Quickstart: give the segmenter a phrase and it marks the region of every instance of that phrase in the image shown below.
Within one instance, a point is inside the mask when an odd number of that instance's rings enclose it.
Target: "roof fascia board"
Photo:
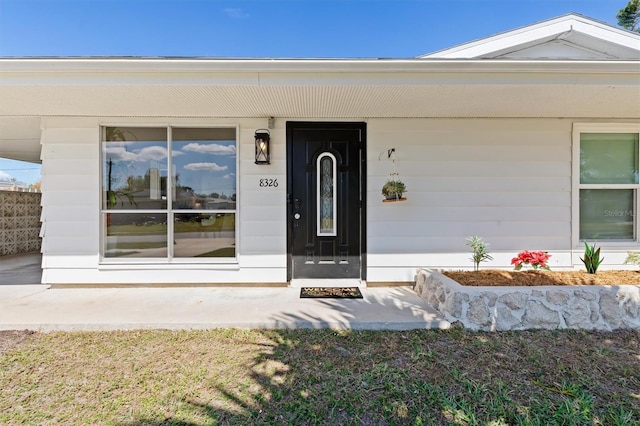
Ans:
[[[54,77],[72,76],[81,74],[86,76],[127,75],[157,75],[179,73],[184,75],[206,73],[359,73],[448,72],[472,73],[481,72],[488,73],[495,72],[540,72],[589,74],[594,73],[636,73],[640,71],[640,61],[618,60],[515,60],[511,59],[483,60],[468,59],[440,60],[411,59],[407,60],[233,60],[201,59],[195,60],[99,59],[0,59],[0,75],[8,77],[12,75],[25,76],[30,74]]]
[[[373,66],[368,68],[337,70],[289,71],[285,69],[248,71],[212,70],[196,70],[189,68],[175,68],[132,71],[128,70],[107,72],[100,70],[93,71],[48,69],[34,72],[3,71],[0,63],[0,87],[28,87],[83,86],[87,87],[108,86],[276,86],[351,86],[355,87],[374,86],[401,86],[448,85],[467,86],[488,85],[604,85],[639,86],[640,62],[585,62],[577,63],[504,62],[499,66],[495,61],[483,62],[441,62],[435,65],[428,60],[424,63],[390,70]]]

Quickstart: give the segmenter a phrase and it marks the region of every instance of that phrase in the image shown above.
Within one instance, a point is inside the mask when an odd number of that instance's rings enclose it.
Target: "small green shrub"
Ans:
[[[133,205],[137,207],[137,204],[135,200],[132,192],[117,191],[107,190],[107,205],[109,209],[114,209],[117,205],[119,201],[122,206],[124,206],[124,200],[128,200],[129,204]]]
[[[397,180],[388,180],[382,188],[382,194],[386,197],[394,197],[401,198],[404,193],[406,192],[406,188],[405,184],[401,181]]]
[[[481,238],[477,236],[473,236],[468,238],[465,245],[471,247],[473,254],[471,259],[474,263],[474,271],[479,271],[479,264],[484,261],[493,260],[492,256],[488,255],[487,248],[489,244],[484,242]]]
[[[625,261],[624,260],[624,264],[633,264],[637,266],[638,267],[640,267],[640,252],[628,251],[627,253],[628,255]]]
[[[596,248],[595,242],[592,246],[588,245],[585,240],[585,249],[584,258],[580,258],[584,264],[588,273],[595,274],[597,270],[604,258],[600,258],[600,248]]]

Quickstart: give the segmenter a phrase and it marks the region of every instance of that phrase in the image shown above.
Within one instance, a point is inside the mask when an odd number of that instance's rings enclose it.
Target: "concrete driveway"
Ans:
[[[28,253],[23,254],[4,256],[0,256],[0,286],[11,285],[37,284],[41,283],[42,274],[41,265],[42,257],[40,253]]]

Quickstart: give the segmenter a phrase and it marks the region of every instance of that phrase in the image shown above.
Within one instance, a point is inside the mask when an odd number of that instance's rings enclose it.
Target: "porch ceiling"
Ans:
[[[389,60],[250,60],[90,59],[74,60],[52,59],[0,59],[0,156],[23,157],[25,152],[39,147],[40,117],[55,116],[145,117],[271,117],[314,119],[352,119],[414,117],[555,117],[640,119],[640,63],[636,61],[559,61]]]
[[[0,157],[36,163],[40,163],[40,127],[41,119],[38,117],[4,117],[0,116]]]
[[[640,86],[611,85],[560,85],[548,84],[518,85],[507,84],[431,85],[400,85],[326,86],[217,86],[201,85],[127,86],[29,86],[0,88],[0,116],[118,116],[262,117],[333,118],[452,117],[564,117],[623,118],[640,116]]]

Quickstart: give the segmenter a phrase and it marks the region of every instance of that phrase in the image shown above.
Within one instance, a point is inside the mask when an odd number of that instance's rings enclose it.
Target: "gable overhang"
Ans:
[[[539,46],[546,43],[563,42],[594,57],[588,58],[581,57],[576,59],[599,59],[640,60],[640,34],[597,21],[578,14],[568,14],[537,23],[428,54],[419,56],[419,58],[426,59],[500,58],[513,52],[524,51],[534,46]],[[565,60],[570,58],[564,55]],[[539,55],[536,59],[542,59]]]
[[[227,118],[290,117],[309,119],[554,117],[640,119],[640,61],[593,61],[427,60],[423,59],[389,60],[204,59],[86,58],[78,59],[34,58],[30,59],[0,59],[0,156],[21,151],[16,147],[27,140],[14,135],[34,134],[34,127],[45,117],[219,117]]]

